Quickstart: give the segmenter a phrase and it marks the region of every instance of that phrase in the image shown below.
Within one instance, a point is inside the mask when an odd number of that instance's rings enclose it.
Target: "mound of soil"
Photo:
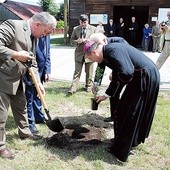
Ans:
[[[104,131],[104,129],[103,128],[99,128],[92,126],[83,126],[75,124],[70,124],[66,125],[64,130],[62,132],[54,134],[50,137],[46,138],[46,142],[48,146],[52,146],[54,147],[71,149],[82,148],[88,147],[100,144],[102,141],[102,135]]]

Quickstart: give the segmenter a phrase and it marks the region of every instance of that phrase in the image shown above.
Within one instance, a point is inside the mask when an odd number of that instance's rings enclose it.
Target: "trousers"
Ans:
[[[161,53],[156,62],[156,65],[158,69],[160,69],[170,55],[170,41],[165,41],[165,43],[162,51],[161,52]]]
[[[14,118],[14,119],[18,129],[18,133],[20,137],[25,137],[32,134],[31,133],[29,129],[26,108],[26,99],[25,94],[23,90],[18,89],[16,95],[12,95],[4,93],[0,91],[0,150],[4,148],[5,148],[6,136],[5,131],[5,127],[7,119],[7,113],[10,105]]]
[[[77,90],[77,88],[80,78],[83,66],[84,63],[85,63],[85,71],[86,75],[85,86],[86,88],[91,86],[91,83],[93,82],[91,82],[93,74],[93,62],[89,62],[87,63],[83,62],[77,62],[76,60],[75,65],[75,69],[73,77],[73,79],[71,87],[72,90],[75,91]]]

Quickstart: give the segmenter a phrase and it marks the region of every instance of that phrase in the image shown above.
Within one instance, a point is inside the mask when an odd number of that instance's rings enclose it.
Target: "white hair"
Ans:
[[[54,16],[53,17],[50,13],[46,12],[39,12],[41,13],[37,13],[32,16],[33,21],[36,22],[40,22],[40,23],[48,26],[49,25],[53,27],[54,29],[56,26],[57,22]]]
[[[90,37],[90,41],[96,41],[94,42],[99,43],[105,45],[107,41],[107,37],[102,33],[93,33]]]

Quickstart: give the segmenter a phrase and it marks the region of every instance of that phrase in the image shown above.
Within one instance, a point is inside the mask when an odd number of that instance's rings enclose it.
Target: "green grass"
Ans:
[[[149,136],[145,143],[140,145],[134,150],[133,149],[134,155],[130,155],[128,161],[125,163],[118,162],[113,155],[107,153],[105,145],[93,146],[95,147],[89,149],[85,148],[77,150],[62,149],[51,147],[47,147],[44,140],[37,141],[25,140],[20,140],[17,133],[17,130],[11,111],[9,110],[8,118],[6,127],[7,137],[7,147],[13,151],[16,155],[15,160],[8,160],[0,158],[0,170],[72,170],[149,170],[166,170],[170,169],[170,118],[170,92],[168,91],[164,92],[160,91],[155,115],[150,135]],[[55,117],[58,116],[62,120],[68,120],[68,122],[72,122],[84,124],[96,124],[99,126],[103,126],[103,118],[109,116],[109,100],[100,103],[98,111],[92,111],[90,108],[90,99],[93,94],[84,92],[83,88],[83,84],[79,84],[79,89],[77,93],[71,96],[66,96],[70,86],[70,83],[53,81],[45,85],[47,93],[45,99],[50,111],[50,114]],[[38,128],[45,138],[52,133],[46,125],[37,125]],[[104,132],[104,141],[113,137],[113,132],[112,128],[107,128]]]
[[[52,38],[50,40],[50,45],[52,46],[56,45],[60,46],[65,45],[65,41],[63,36],[58,36],[60,37]],[[67,43],[67,45],[71,45],[68,43]],[[67,40],[68,41],[69,43],[69,40]]]
[[[50,44],[53,45],[64,45],[64,38],[62,37],[60,38],[55,38],[50,40]]]

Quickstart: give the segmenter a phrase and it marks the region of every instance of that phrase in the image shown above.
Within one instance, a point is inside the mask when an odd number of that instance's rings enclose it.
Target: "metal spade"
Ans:
[[[49,129],[55,132],[61,132],[64,128],[62,124],[58,118],[56,118],[52,120],[51,115],[50,117],[49,111],[47,106],[43,95],[37,81],[33,70],[31,66],[32,62],[30,61],[27,62],[28,70],[32,78],[34,84],[36,88],[38,94],[42,103],[44,110],[46,114],[47,118],[45,118],[44,122],[45,122]]]

